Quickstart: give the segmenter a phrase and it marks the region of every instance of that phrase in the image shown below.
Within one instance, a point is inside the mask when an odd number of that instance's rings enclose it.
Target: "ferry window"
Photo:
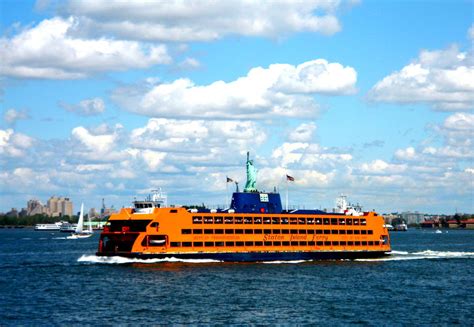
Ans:
[[[179,242],[170,242],[170,247],[180,247],[181,245],[181,243]]]
[[[234,245],[239,246],[244,246],[244,242],[240,241],[234,243],[236,244]]]
[[[193,223],[196,224],[201,224],[202,222],[202,217],[200,216],[193,216]]]
[[[194,242],[193,245],[195,247],[202,247],[203,245],[203,243],[201,242]]]
[[[222,229],[217,229],[213,232],[216,234],[223,234],[224,232],[224,230]]]
[[[346,246],[346,241],[340,241],[340,246]]]
[[[185,247],[191,247],[192,246],[192,242],[182,242],[182,246]]]
[[[363,218],[360,220],[361,224],[362,225],[366,225],[366,219]]]
[[[223,217],[219,216],[220,217],[215,217],[214,220],[215,223],[218,224],[222,224],[223,220]]]
[[[173,209],[169,211],[171,212],[169,213],[177,213],[177,209]]]
[[[265,224],[270,224],[271,223],[271,219],[268,217],[264,217],[263,222]]]
[[[331,234],[338,234],[338,230],[331,230]]]
[[[320,229],[314,231],[316,232],[314,233],[318,234],[322,234],[323,233],[322,230],[318,230]]]
[[[282,244],[284,246],[289,246],[290,244],[290,242],[288,241],[283,241]]]
[[[191,234],[192,233],[191,229],[182,229],[182,234]]]
[[[271,230],[269,229],[264,229],[263,233],[264,231],[264,234],[271,234]]]
[[[314,230],[307,230],[307,234],[314,234]]]
[[[222,247],[224,246],[224,242],[220,241],[222,242],[215,242],[215,246]]]
[[[278,229],[273,229],[273,234],[281,234],[281,231]]]
[[[288,224],[288,218],[284,217],[282,218],[281,219],[281,223],[284,224]]]
[[[361,242],[360,241],[356,241],[355,244],[356,246],[360,246],[361,244]]]
[[[290,218],[290,224],[297,224],[297,218]]]
[[[359,219],[353,219],[353,225],[359,225]]]
[[[291,244],[291,246],[298,246],[298,242],[296,241],[292,241]]]
[[[361,242],[362,246],[367,246],[367,241],[363,241]]]
[[[226,246],[234,246],[234,242],[225,242]]]
[[[298,230],[292,229],[291,231],[290,229],[290,234],[297,234],[298,232]]]
[[[368,245],[371,246],[375,245],[374,244],[374,242],[372,241],[368,241]]]
[[[254,217],[254,224],[261,224],[262,223],[262,219],[259,217]]]
[[[234,234],[234,230],[232,229],[225,229],[225,234]]]
[[[243,234],[243,229],[235,229],[235,234]]]
[[[243,218],[241,217],[235,217],[235,221],[234,219],[235,224],[242,224],[243,220]]]
[[[308,244],[308,246],[314,246],[315,244],[315,242],[313,241],[309,241]]]
[[[272,220],[272,224],[280,224],[280,218],[276,217],[273,217]]]
[[[329,241],[325,241],[324,244],[326,246],[330,246],[331,244],[331,242]]]
[[[204,223],[207,224],[212,224],[213,222],[213,218],[208,216],[205,216],[204,219]]]
[[[214,242],[205,242],[205,246],[208,247],[213,247],[214,246]]]
[[[323,241],[317,241],[316,244],[318,246],[322,246],[323,245]]]
[[[158,222],[154,222],[149,226],[154,228],[159,226],[159,223]]]
[[[306,224],[306,219],[304,218],[299,218],[298,221],[299,224]]]
[[[306,234],[306,230],[299,230],[299,234]]]
[[[253,230],[251,229],[245,229],[245,234],[253,234]]]
[[[202,229],[193,229],[193,234],[202,234]]]
[[[353,241],[349,241],[347,242],[348,246],[353,246],[354,244],[354,242]]]
[[[331,225],[337,225],[338,223],[338,219],[336,218],[331,218]]]
[[[273,246],[281,246],[281,242],[279,241],[274,241],[273,244]]]
[[[344,218],[340,218],[339,221],[339,225],[345,225],[345,219]]]
[[[373,234],[373,230],[368,230],[368,234],[372,235]]]
[[[346,225],[352,225],[352,219],[348,219],[350,218],[346,219]]]
[[[360,234],[360,230],[354,230],[354,234]]]
[[[339,234],[346,234],[346,230],[339,230]]]
[[[316,218],[315,220],[315,224],[320,225],[322,224],[322,220],[320,218]]]
[[[233,217],[225,217],[224,219],[224,223],[227,224],[232,224],[233,222]]]
[[[272,242],[270,241],[265,241],[264,244],[264,246],[272,246]]]
[[[308,218],[307,220],[307,224],[314,224],[314,219],[312,218]]]
[[[281,230],[282,234],[289,234],[289,230],[287,229],[283,229]]]
[[[299,244],[301,246],[307,246],[307,242],[305,241],[300,241]]]
[[[324,226],[325,225],[329,225],[330,223],[330,219],[328,218],[324,218],[323,221]]]
[[[339,246],[339,241],[333,241],[332,244],[334,246]]]
[[[324,230],[324,234],[330,234],[330,230]]]
[[[255,229],[254,232],[254,234],[262,234],[262,229]]]
[[[247,224],[252,224],[252,217],[245,217],[244,219],[244,223]]]
[[[261,241],[256,241],[255,244],[255,246],[263,246],[263,242]]]
[[[204,234],[213,234],[214,231],[211,229],[204,229]]]
[[[353,233],[353,231],[351,230],[347,230],[346,233],[352,235]]]

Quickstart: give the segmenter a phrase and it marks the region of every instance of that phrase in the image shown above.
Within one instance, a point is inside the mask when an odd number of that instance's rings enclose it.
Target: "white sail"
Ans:
[[[88,216],[88,224],[89,224],[88,228],[88,232],[91,234],[93,233],[91,221],[90,217],[90,213]]]
[[[76,233],[81,233],[83,229],[83,202],[81,205],[81,209],[77,226],[75,232]]]

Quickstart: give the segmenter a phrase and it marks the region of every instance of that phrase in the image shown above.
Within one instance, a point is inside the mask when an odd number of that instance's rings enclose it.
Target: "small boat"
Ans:
[[[67,222],[60,221],[58,222],[57,222],[49,224],[48,223],[42,224],[36,224],[34,228],[35,231],[58,231],[61,229],[62,225],[66,223]]]
[[[77,226],[75,230],[71,235],[66,238],[68,239],[72,239],[87,238],[91,236],[92,236],[93,232],[92,227],[90,220],[90,216],[88,216],[88,221],[89,225],[87,230],[83,230],[83,202],[81,205],[81,209]]]
[[[441,234],[442,232],[442,231],[438,229],[438,230],[435,231],[436,234]]]
[[[407,231],[408,229],[407,225],[404,223],[400,223],[402,224],[397,224],[394,229],[396,231]]]
[[[394,227],[390,224],[384,224],[384,227],[388,229],[386,230],[393,231],[394,229]]]

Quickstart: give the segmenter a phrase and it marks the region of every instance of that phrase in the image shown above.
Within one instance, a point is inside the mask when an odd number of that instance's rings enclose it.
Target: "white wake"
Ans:
[[[194,263],[209,263],[222,262],[218,260],[206,259],[182,259],[173,257],[160,259],[147,259],[129,258],[117,256],[106,257],[91,255],[83,255],[76,261],[80,262],[94,264],[119,264],[142,263],[150,264],[157,263],[175,262]]]
[[[412,260],[435,259],[453,259],[466,258],[470,259],[474,258],[474,252],[447,251],[440,251],[426,250],[418,252],[396,251],[392,251],[389,256],[380,258],[360,259],[355,259],[355,261],[395,261]]]

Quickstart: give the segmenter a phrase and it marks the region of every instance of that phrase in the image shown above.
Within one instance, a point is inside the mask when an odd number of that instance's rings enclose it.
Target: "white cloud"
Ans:
[[[146,68],[153,65],[169,63],[171,60],[164,45],[147,45],[131,41],[123,41],[104,38],[89,39],[71,36],[70,31],[77,23],[77,19],[72,17],[64,19],[56,17],[44,20],[34,27],[25,29],[10,39],[5,37],[0,38],[0,60],[3,75],[20,78],[71,79],[83,78],[93,74],[111,71],[120,71],[132,68]]]
[[[274,64],[266,68],[259,67],[251,69],[247,75],[230,82],[217,81],[208,85],[198,86],[188,79],[179,79],[172,82],[153,85],[148,84],[145,88],[129,87],[123,87],[118,89],[112,94],[112,98],[121,105],[132,112],[154,117],[181,117],[239,119],[262,119],[274,116],[297,117],[308,116],[317,114],[319,107],[310,96],[304,93],[337,94],[341,95],[353,93],[356,80],[356,71],[350,67],[344,67],[337,63],[330,63],[322,59],[318,59],[295,66],[287,64]]]
[[[62,102],[58,104],[67,111],[76,113],[80,115],[88,116],[97,115],[105,112],[105,105],[104,101],[100,98],[95,98],[87,99],[80,101],[77,105],[73,105]]]
[[[465,110],[473,108],[474,100],[474,60],[472,52],[460,52],[455,45],[444,50],[434,51],[423,50],[415,61],[403,67],[401,71],[395,72],[379,81],[369,92],[369,99],[379,102],[412,103],[425,103],[431,105],[436,109],[449,111],[456,110]]]
[[[92,154],[94,153],[97,155],[105,155],[113,150],[115,146],[115,143],[118,137],[117,133],[116,131],[106,134],[108,133],[95,134],[84,127],[80,126],[72,129],[72,135],[74,139],[78,141],[85,148],[77,148],[78,153],[83,151],[87,151]]]
[[[290,132],[288,139],[291,142],[310,142],[316,129],[316,125],[313,121],[309,123],[304,123],[300,124],[297,128]]]
[[[18,157],[25,156],[27,150],[32,147],[34,143],[34,139],[26,135],[19,133],[15,133],[12,129],[8,129],[4,130],[0,129],[0,155],[11,157]]]
[[[81,18],[77,28],[80,33],[100,33],[114,35],[121,38],[151,41],[175,41],[179,42],[216,40],[230,35],[259,36],[275,38],[280,38],[296,32],[315,32],[328,35],[332,35],[341,29],[339,22],[335,14],[340,5],[340,1],[334,0],[315,0],[298,2],[282,0],[270,2],[236,1],[207,2],[199,1],[153,1],[149,2],[117,1],[71,1],[60,7],[60,12],[66,15],[73,15]]]
[[[414,147],[408,147],[404,149],[400,149],[396,150],[395,154],[395,158],[403,161],[404,160],[412,160],[417,158],[417,156],[416,151]]]
[[[10,109],[8,109],[4,114],[4,119],[7,123],[12,124],[14,124],[16,121],[21,120],[28,119],[29,117],[28,113],[25,111],[19,111],[12,108]]]

